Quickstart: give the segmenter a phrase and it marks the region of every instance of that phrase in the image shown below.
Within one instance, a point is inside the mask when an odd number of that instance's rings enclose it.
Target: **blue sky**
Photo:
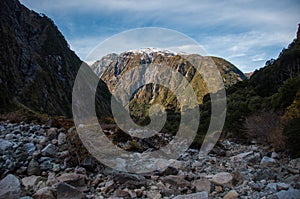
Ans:
[[[280,51],[290,43],[294,39],[300,19],[300,1],[296,0],[274,1],[267,0],[263,1],[246,0],[242,1],[238,0],[219,1],[213,0],[202,1],[192,0],[183,1],[169,0],[153,0],[149,1],[127,0],[71,0],[67,1],[57,0],[21,0],[22,3],[34,11],[45,14],[53,20],[65,37],[72,48],[82,60],[102,41],[116,34],[133,28],[150,27],[159,27],[172,29],[183,33],[195,40],[206,50],[208,54],[224,58],[231,62],[238,67],[244,72],[249,72],[264,66],[266,60],[277,57]]]

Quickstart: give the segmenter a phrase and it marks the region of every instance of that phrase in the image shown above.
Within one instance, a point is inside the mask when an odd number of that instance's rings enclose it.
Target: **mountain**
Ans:
[[[238,82],[246,79],[245,75],[231,63],[223,59],[215,57],[204,57],[194,54],[177,54],[169,51],[152,48],[146,48],[146,49],[126,51],[120,54],[109,54],[94,63],[91,67],[96,74],[106,83],[110,91],[113,92],[119,87],[121,87],[131,91],[139,87],[136,85],[142,83],[138,81],[142,74],[141,72],[132,70],[138,66],[142,68],[144,74],[148,74],[143,77],[149,80],[159,80],[166,79],[167,84],[174,87],[173,90],[177,90],[170,80],[165,77],[170,76],[170,71],[167,71],[168,66],[184,76],[189,81],[195,92],[198,98],[198,104],[201,104],[204,96],[209,92],[202,76],[198,73],[196,71],[195,65],[199,66],[202,73],[210,74],[210,72],[203,66],[212,64],[216,65],[223,79],[226,88],[232,86]],[[148,84],[142,87],[131,96],[121,97],[122,98],[130,97],[130,101],[129,108],[139,117],[143,117],[143,114],[151,104],[158,103],[162,104],[170,110],[178,107],[178,103],[171,89],[161,85]],[[122,78],[127,80],[120,83],[118,82]],[[218,88],[214,88],[214,92],[218,92]],[[190,99],[186,99],[187,103]]]
[[[44,113],[48,115],[71,117],[72,89],[76,75],[82,62],[70,48],[64,37],[60,32],[51,19],[28,9],[16,0],[2,0],[0,3],[0,65],[1,69],[0,76],[0,113],[6,113],[16,111],[22,109],[26,109],[40,113]],[[104,90],[106,86],[102,83]]]

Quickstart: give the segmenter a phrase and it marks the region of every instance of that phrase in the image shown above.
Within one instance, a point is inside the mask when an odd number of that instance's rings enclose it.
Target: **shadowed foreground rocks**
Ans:
[[[68,142],[68,137],[76,132],[72,129],[58,129],[50,126],[21,123],[15,124],[3,121],[0,125],[0,198],[46,199],[59,198],[135,198],[174,198],[178,199],[205,198],[223,198],[227,199],[240,198],[277,198],[300,198],[300,159],[291,159],[284,154],[272,152],[269,148],[256,145],[242,145],[226,140],[220,141],[207,157],[199,157],[199,151],[190,149],[183,154],[178,160],[169,160],[171,164],[166,170],[140,175],[123,173],[110,169],[99,163],[88,155],[84,157],[74,157],[72,146]],[[72,160],[78,158],[77,162]]]

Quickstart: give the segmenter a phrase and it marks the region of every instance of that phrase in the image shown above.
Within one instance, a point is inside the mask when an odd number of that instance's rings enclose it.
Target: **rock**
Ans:
[[[51,128],[47,130],[47,136],[50,140],[58,138],[57,137],[58,132],[56,128]]]
[[[57,199],[82,199],[84,198],[84,194],[80,191],[74,187],[68,184],[64,183],[59,183],[57,186]]]
[[[97,165],[96,164],[96,160],[95,162],[94,158],[90,157],[86,157],[88,158],[85,158],[83,162],[82,161],[81,166],[88,170],[93,171],[94,169]]]
[[[276,165],[276,163],[277,163],[275,159],[265,156],[264,156],[261,161],[260,164],[262,167],[268,167]]]
[[[32,143],[27,143],[23,145],[23,148],[27,153],[32,154],[36,149],[35,145]]]
[[[36,199],[55,199],[55,197],[53,193],[55,191],[50,187],[45,187],[40,189],[33,195],[33,198]]]
[[[147,191],[147,198],[152,199],[161,199],[162,197],[161,193],[157,190],[149,190],[151,191]]]
[[[224,199],[236,199],[238,197],[238,193],[234,190],[232,190],[228,192],[223,198]]]
[[[266,168],[264,168],[258,171],[254,174],[254,179],[258,181],[263,180],[275,180],[277,178],[277,174],[274,170]]]
[[[141,186],[145,186],[147,183],[147,181],[144,176],[132,174],[126,173],[116,173],[114,176],[113,180],[119,183],[127,186],[132,188],[136,188]]]
[[[13,143],[9,141],[2,139],[0,139],[0,154],[2,154],[6,151],[10,149],[13,145]]]
[[[30,176],[31,175],[40,175],[41,169],[40,171],[40,166],[38,162],[35,160],[33,159],[29,162],[27,170],[27,174]]]
[[[26,189],[28,190],[32,188],[35,192],[36,191],[41,188],[43,188],[42,185],[43,181],[42,183],[42,178],[41,176],[37,176],[33,175],[34,176],[30,176],[22,178],[22,183],[25,188]]]
[[[179,170],[173,167],[169,166],[164,170],[164,171],[159,174],[162,176],[173,175],[177,175],[179,171],[177,171]]]
[[[279,154],[275,152],[272,152],[271,157],[271,158],[275,159],[279,159]]]
[[[247,152],[241,153],[230,158],[232,160],[241,160],[250,155],[253,154],[253,151],[249,151],[251,152]]]
[[[58,142],[58,145],[62,145],[62,144],[66,143],[66,134],[62,132],[58,135],[58,140],[57,138]]]
[[[258,182],[256,183],[252,181],[252,183],[251,181],[248,185],[255,191],[260,191],[265,187],[263,185]]]
[[[184,195],[179,195],[173,198],[174,199],[208,199],[209,197],[208,198],[208,193],[206,192],[199,192],[197,193],[190,194]]]
[[[249,156],[245,157],[245,162],[246,160],[247,164],[252,165],[259,164],[261,160],[261,158],[260,153],[255,153],[251,156]]]
[[[65,173],[63,174],[57,178],[59,182],[64,182],[73,186],[78,187],[85,186],[85,183],[87,176],[85,175],[74,173]]]
[[[232,183],[233,177],[230,173],[226,172],[220,172],[222,173],[218,173],[212,177],[211,182],[212,182],[215,184],[224,186],[222,185],[230,185]]]
[[[113,180],[109,180],[111,181],[107,181],[105,184],[105,186],[100,190],[104,193],[107,193],[112,192],[115,188],[115,184]]]
[[[52,144],[49,144],[41,151],[43,156],[50,157],[55,157],[57,154],[58,150],[56,146]]]
[[[293,159],[289,161],[288,166],[289,167],[291,168],[300,170],[300,158],[296,158],[298,159]]]
[[[288,189],[290,190],[285,191],[287,190],[283,190],[273,195],[273,198],[276,199],[299,199],[300,197],[300,190],[294,189]]]
[[[58,183],[59,182],[56,177],[55,174],[56,173],[49,172],[48,177],[46,183],[47,186],[51,186]]]
[[[127,190],[119,190],[119,189],[115,191],[113,196],[117,198],[130,198],[131,195],[130,194]]]
[[[270,189],[271,189],[279,191],[284,190],[288,190],[290,186],[291,185],[289,185],[285,183],[277,182],[279,183],[270,183],[266,186]]]
[[[205,191],[209,193],[210,193],[211,185],[210,181],[205,178],[200,179],[196,180],[191,183],[192,184],[192,188],[196,188],[194,189],[198,192]]]
[[[51,160],[45,160],[47,161],[43,161],[40,165],[41,172],[42,171],[47,171],[53,169],[53,163],[52,165]]]
[[[160,180],[162,180],[162,182],[167,183],[176,187],[180,187],[182,188],[190,186],[190,182],[187,181],[183,178],[185,178],[184,176],[170,175],[171,176],[166,176]]]
[[[10,174],[5,177],[5,178],[0,181],[0,198],[15,199],[19,199],[20,197],[21,191],[21,187],[20,182],[18,178],[11,174]]]

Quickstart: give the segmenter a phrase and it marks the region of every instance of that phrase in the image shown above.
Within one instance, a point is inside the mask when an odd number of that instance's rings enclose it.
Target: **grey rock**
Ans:
[[[190,182],[186,181],[184,176],[173,175],[167,176],[166,176],[160,180],[162,180],[162,182],[167,183],[171,185],[176,187],[180,187],[182,188],[190,186]]]
[[[43,171],[47,171],[53,169],[53,165],[51,161],[52,160],[45,160],[47,161],[43,161],[40,165],[40,170]]]
[[[232,190],[230,191],[225,195],[223,199],[236,199],[237,198],[239,194],[236,192],[238,191]]]
[[[0,154],[2,154],[6,151],[10,149],[13,145],[13,143],[7,140],[1,139],[0,140]]]
[[[57,154],[58,150],[56,146],[52,144],[49,144],[41,151],[43,156],[51,157],[55,157]]]
[[[59,182],[64,182],[71,185],[76,187],[85,186],[86,184],[85,182],[87,177],[86,175],[74,173],[65,173],[63,174],[57,178]]]
[[[27,153],[32,154],[36,149],[35,145],[32,143],[27,143],[23,145],[23,148]]]
[[[266,167],[275,166],[277,162],[275,159],[265,156],[264,156],[261,161],[260,164],[262,167]]]
[[[42,178],[41,176],[36,176],[32,175],[34,176],[30,176],[22,178],[22,183],[26,190],[27,188],[28,190],[32,188],[35,192],[36,191],[41,188],[42,188],[43,185]]]
[[[208,198],[208,193],[206,192],[199,192],[197,193],[190,194],[184,195],[179,195],[173,198],[174,199],[208,199],[209,197]]]
[[[212,182],[215,184],[224,186],[222,185],[230,185],[232,183],[233,177],[230,173],[226,172],[222,172],[218,173],[212,177],[211,182]]]
[[[290,186],[291,185],[289,185],[285,183],[277,182],[279,183],[270,183],[266,186],[270,189],[271,189],[279,191],[284,190],[288,190]]]
[[[53,194],[54,190],[50,187],[45,187],[40,189],[32,196],[36,199],[55,199],[54,192]]]
[[[57,199],[82,199],[84,198],[84,194],[76,188],[75,187],[65,183],[59,183],[57,186]]]
[[[192,188],[195,188],[196,191],[199,192],[205,191],[209,193],[210,193],[211,184],[209,180],[205,178],[201,178],[201,179],[196,180],[191,183],[192,184]]]
[[[300,197],[300,190],[294,189],[288,189],[290,190],[285,191],[287,190],[283,190],[273,195],[273,198],[276,199],[274,198],[279,199],[299,199]]]
[[[32,175],[40,175],[41,169],[40,171],[40,166],[38,162],[36,160],[32,159],[29,164],[27,169],[27,173],[29,176]]]
[[[61,145],[65,143],[66,141],[66,134],[62,132],[58,135],[58,145]]]
[[[10,174],[5,177],[5,178],[0,181],[0,198],[15,199],[19,199],[20,197],[21,191],[21,187],[20,182],[18,178],[11,174]]]

